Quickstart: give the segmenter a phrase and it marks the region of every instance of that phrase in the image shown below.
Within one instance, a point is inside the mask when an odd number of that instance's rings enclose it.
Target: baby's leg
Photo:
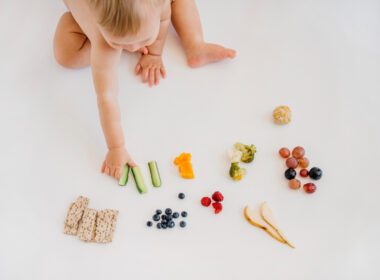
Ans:
[[[70,12],[66,12],[60,19],[56,29],[54,40],[54,51],[55,57],[58,63],[63,66],[69,68],[80,68],[88,66],[90,63],[90,43],[88,39],[72,16]]]
[[[202,28],[197,8],[194,0],[174,0],[172,4],[172,22],[184,46],[186,52],[188,64],[192,67],[198,67],[208,63],[222,60],[228,58],[234,58],[236,54],[234,50],[225,48],[219,45],[211,44],[204,42]]]

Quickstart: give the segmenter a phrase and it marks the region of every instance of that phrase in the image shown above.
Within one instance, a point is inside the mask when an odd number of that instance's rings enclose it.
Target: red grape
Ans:
[[[307,183],[306,185],[305,183],[303,187],[305,192],[310,194],[315,192],[317,187],[316,186],[314,183]]]
[[[297,168],[298,164],[297,158],[296,160],[294,157],[291,157],[286,160],[286,165],[288,168],[292,168],[293,169]]]
[[[292,152],[293,157],[295,157],[297,159],[303,158],[305,154],[305,152],[304,148],[303,148],[299,146],[298,146],[294,148]]]
[[[293,179],[289,181],[289,188],[294,189],[299,189],[301,185],[301,182],[300,181],[296,179]]]
[[[309,173],[310,172],[306,169],[301,169],[299,174],[300,174],[301,177],[308,177]]]
[[[279,152],[280,156],[284,158],[288,158],[290,155],[290,150],[287,148],[284,147],[280,149]]]
[[[309,166],[309,162],[308,158],[304,157],[305,158],[300,158],[298,161],[298,163],[301,168],[307,168]]]

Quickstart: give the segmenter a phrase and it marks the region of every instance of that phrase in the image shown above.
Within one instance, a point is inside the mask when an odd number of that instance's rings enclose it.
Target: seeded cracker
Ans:
[[[77,198],[76,202],[71,203],[67,214],[64,226],[64,233],[67,234],[72,235],[76,235],[78,231],[78,229],[79,223],[83,215],[84,211],[87,207],[89,202],[89,199],[85,197],[81,196]]]
[[[92,241],[94,238],[95,234],[95,230],[96,224],[95,226],[97,211],[94,209],[86,208],[83,214],[82,220],[80,221],[77,234],[78,238],[84,241]]]

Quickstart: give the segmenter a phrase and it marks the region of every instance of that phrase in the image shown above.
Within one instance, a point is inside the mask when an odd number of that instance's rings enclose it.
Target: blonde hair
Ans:
[[[97,14],[98,23],[114,36],[135,35],[140,30],[141,24],[145,16],[146,10],[141,6],[156,7],[164,1],[160,0],[89,0],[91,6]]]

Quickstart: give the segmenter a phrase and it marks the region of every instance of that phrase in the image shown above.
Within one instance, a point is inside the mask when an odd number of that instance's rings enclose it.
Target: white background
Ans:
[[[161,279],[378,279],[380,250],[379,158],[380,54],[380,1],[312,0],[198,1],[207,40],[235,48],[239,52],[236,59],[194,70],[187,67],[183,51],[173,29],[169,35],[164,57],[169,77],[156,88],[146,87],[132,72],[137,60],[137,55],[124,55],[120,65],[120,101],[123,123],[129,150],[140,165],[149,184],[147,161],[154,159],[158,161],[163,181],[162,189],[153,189],[150,185],[148,195],[139,195],[132,180],[126,188],[120,188],[115,181],[98,172],[106,151],[98,120],[95,98],[89,69],[73,71],[62,68],[53,60],[52,41],[57,21],[66,8],[60,1],[20,1],[0,0],[0,279]],[[113,243],[107,245],[87,244],[63,233],[63,224],[68,206],[79,194],[90,197],[90,207],[119,209],[120,213]],[[283,175],[284,163],[277,154],[279,147],[303,145],[311,162],[325,171],[316,193],[311,195],[289,189]],[[286,235],[298,247],[293,250],[275,241],[243,219],[242,210],[245,205],[256,206],[267,200]],[[258,151],[256,161],[248,167],[247,177],[239,184],[230,180],[225,150],[238,140],[256,144]],[[189,212],[188,228],[160,231],[145,226],[155,209],[168,207]],[[181,180],[172,164],[174,157],[184,151],[192,152],[196,178],[192,181]],[[224,210],[219,216],[200,206],[199,199],[218,189],[225,194]],[[273,124],[271,118],[273,107],[286,103],[293,109],[294,119],[290,125],[281,127]],[[186,201],[176,199],[179,191],[187,194]]]

